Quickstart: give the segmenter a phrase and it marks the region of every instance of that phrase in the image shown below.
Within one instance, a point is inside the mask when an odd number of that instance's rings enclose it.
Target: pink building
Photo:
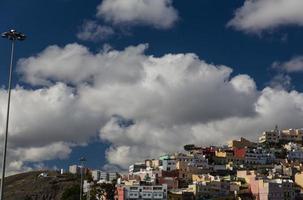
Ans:
[[[116,193],[115,200],[124,200],[125,198],[125,191],[124,187],[120,186],[116,188]]]
[[[279,200],[291,200],[295,199],[294,185],[292,180],[288,179],[285,180],[281,179],[263,180],[265,179],[256,179],[250,181],[250,188],[252,193],[256,198],[256,200],[272,200],[270,199]]]

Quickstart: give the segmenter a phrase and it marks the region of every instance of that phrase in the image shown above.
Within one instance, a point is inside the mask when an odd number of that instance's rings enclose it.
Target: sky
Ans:
[[[303,87],[302,83],[303,61],[303,48],[302,43],[303,25],[302,0],[239,0],[233,1],[211,0],[190,1],[178,0],[61,0],[46,1],[30,0],[25,1],[11,0],[1,0],[0,5],[0,32],[12,29],[25,33],[28,37],[26,41],[17,42],[14,67],[14,82],[9,133],[8,164],[8,174],[43,168],[66,168],[71,164],[77,164],[80,157],[85,156],[89,167],[107,170],[126,169],[130,163],[158,156],[167,152],[181,151],[184,144],[211,145],[225,144],[227,140],[243,137],[256,141],[262,131],[273,129],[277,124],[281,129],[294,128],[302,128],[303,108]],[[10,42],[2,39],[0,43],[0,134],[3,141],[7,95],[6,89],[10,50]]]

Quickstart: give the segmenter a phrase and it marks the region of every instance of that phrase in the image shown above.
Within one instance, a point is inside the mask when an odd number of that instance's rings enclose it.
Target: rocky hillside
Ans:
[[[5,197],[4,200],[65,200],[69,200],[78,199],[74,193],[77,193],[80,181],[78,177],[69,174],[61,175],[57,172],[43,171],[34,171],[15,175],[5,178],[5,189],[4,193]],[[44,177],[39,176],[42,172],[46,172],[48,176]]]

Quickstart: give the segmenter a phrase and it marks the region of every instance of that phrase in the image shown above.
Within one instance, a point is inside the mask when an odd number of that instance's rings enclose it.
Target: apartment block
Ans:
[[[271,130],[273,131],[264,131],[259,139],[259,142],[262,143],[271,143],[275,144],[279,143],[280,139],[280,135],[279,131],[275,130]]]
[[[245,162],[248,164],[263,164],[271,163],[275,158],[275,156],[271,153],[269,151],[265,150],[262,148],[250,148],[246,150],[245,157]]]
[[[133,173],[141,171],[139,170],[141,169],[146,169],[146,164],[144,163],[136,163],[134,164],[129,166],[129,174],[133,174]]]
[[[280,135],[280,139],[281,141],[290,142],[294,142],[301,143],[303,140],[303,130],[301,129],[288,129],[286,130],[282,130]]]
[[[159,200],[167,200],[167,185],[163,184],[164,185],[140,185],[124,186],[126,185],[117,186],[117,200],[145,200],[143,199],[150,200],[156,199]]]
[[[100,180],[100,175],[101,171],[99,170],[92,170],[91,173],[93,180],[96,181]]]
[[[165,171],[171,171],[176,170],[176,165],[177,161],[174,159],[163,159],[162,162],[162,166],[160,168]]]

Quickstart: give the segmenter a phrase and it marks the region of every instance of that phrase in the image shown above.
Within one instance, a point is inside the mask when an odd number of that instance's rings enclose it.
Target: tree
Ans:
[[[100,183],[102,184],[97,184],[94,186],[92,188],[90,192],[90,200],[94,200],[98,199],[96,198],[97,196],[99,200],[100,199],[105,199],[110,200],[114,199],[115,193],[115,183]]]
[[[28,195],[26,195],[24,200],[32,200],[32,198]]]
[[[188,145],[184,145],[184,150],[187,151],[191,151],[195,149],[195,145],[193,144],[186,144]]]
[[[80,190],[80,185],[75,184],[74,186],[73,184],[73,186],[66,189],[64,191],[62,195],[61,200],[79,200]]]

